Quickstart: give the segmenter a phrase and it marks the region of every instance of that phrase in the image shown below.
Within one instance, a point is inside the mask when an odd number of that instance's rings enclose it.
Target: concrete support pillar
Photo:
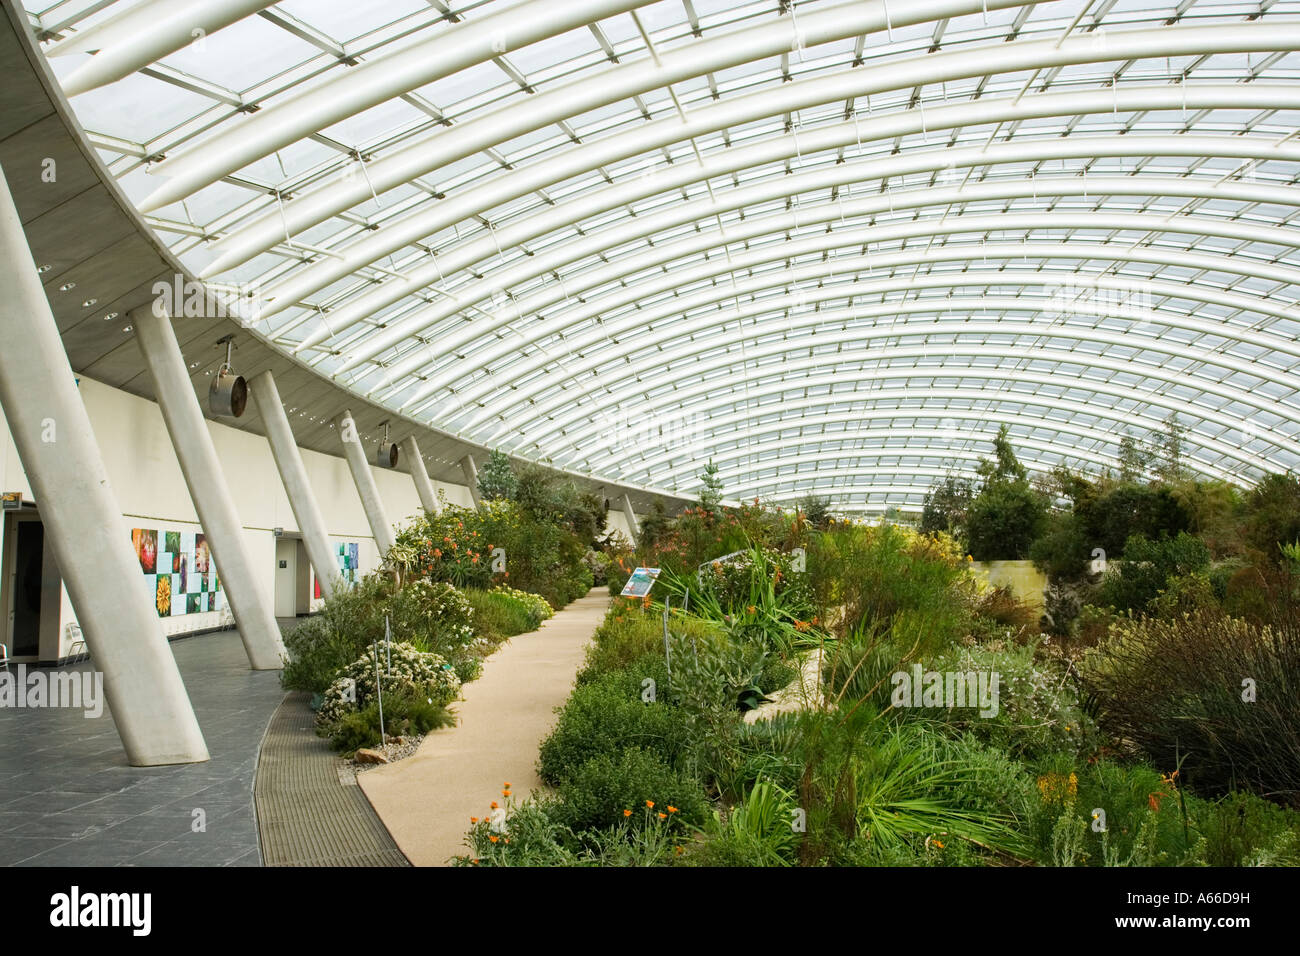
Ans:
[[[281,669],[286,653],[262,577],[255,572],[244,543],[243,528],[180,350],[170,316],[160,305],[134,309],[128,316],[155,384],[157,401],[218,570],[252,669]]]
[[[269,444],[309,558],[314,568],[323,596],[329,598],[339,586],[339,571],[337,559],[330,544],[325,524],[307,476],[300,452],[288,421],[272,373],[268,370],[252,378],[248,384],[258,412],[263,420]]]
[[[45,526],[45,542],[52,547],[97,670],[103,674],[105,696],[131,765],[142,766],[203,762],[209,755],[184,685],[130,545],[129,531],[116,500],[79,391],[4,176],[0,171],[0,344],[0,402]]]
[[[482,501],[478,486],[478,475],[476,466],[472,456],[466,455],[461,460],[460,464],[473,501],[476,508],[481,507]]]
[[[629,534],[633,545],[637,546],[639,534],[639,529],[633,509],[628,494],[622,495],[622,504],[625,517],[629,530]]]
[[[365,450],[350,411],[346,411],[334,419],[334,423],[341,437],[345,455],[382,560],[396,543],[393,528],[388,522],[374,477],[366,457]]]
[[[414,436],[409,436],[401,442],[402,454],[407,457],[410,464],[410,472],[423,508],[430,515],[435,515],[437,511],[437,497],[425,464]]]

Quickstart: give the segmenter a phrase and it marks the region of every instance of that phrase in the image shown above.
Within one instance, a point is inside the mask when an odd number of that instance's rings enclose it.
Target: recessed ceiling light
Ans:
[[[133,330],[133,326],[129,325],[128,325],[123,328],[123,332],[129,333]]]
[[[66,282],[59,287],[61,291],[66,292],[71,290],[76,287],[76,282]]]
[[[90,308],[97,304],[97,298],[90,298],[83,301],[83,308]]]
[[[51,270],[52,266],[49,264],[45,264],[38,267],[37,270],[38,274],[44,274]]]
[[[104,321],[110,321],[114,320],[119,317],[120,313],[116,312],[110,312],[103,317]]]

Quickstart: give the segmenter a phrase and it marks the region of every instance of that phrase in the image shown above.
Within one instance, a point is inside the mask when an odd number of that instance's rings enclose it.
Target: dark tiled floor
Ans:
[[[171,644],[212,758],[206,763],[170,767],[130,768],[110,714],[87,720],[81,711],[62,708],[22,709],[0,708],[0,864],[95,866],[120,865],[261,865],[261,860],[252,792],[258,749],[271,716],[283,698],[278,671],[251,671],[237,632],[230,630],[180,640]],[[206,814],[206,829],[195,832],[196,809]],[[85,661],[67,669],[89,669]]]

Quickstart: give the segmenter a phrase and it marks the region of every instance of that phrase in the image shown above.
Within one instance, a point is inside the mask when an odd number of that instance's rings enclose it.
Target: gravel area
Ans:
[[[390,739],[386,745],[369,748],[383,754],[390,764],[411,756],[417,751],[425,735],[404,736]],[[339,769],[340,781],[346,784],[355,784],[357,774],[383,766],[379,763],[362,763],[353,759],[342,762]]]

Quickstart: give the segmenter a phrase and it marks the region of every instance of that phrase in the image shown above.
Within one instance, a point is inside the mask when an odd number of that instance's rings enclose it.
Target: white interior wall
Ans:
[[[123,517],[122,546],[130,547],[130,528],[152,523],[176,531],[199,531],[198,518],[157,404],[82,376],[79,385]],[[274,528],[299,531],[265,437],[206,419],[244,527],[245,544],[254,567],[265,569],[263,581],[267,600],[273,600],[276,563]],[[343,458],[303,449],[303,461],[333,543],[359,543],[359,575],[376,568],[378,552],[347,465]],[[420,503],[411,476],[405,472],[372,468],[390,521],[401,526],[420,511]],[[6,422],[0,434],[0,492],[21,491],[26,502],[34,499]],[[78,618],[64,587],[56,647],[42,639],[41,660],[62,659],[74,639],[67,630]],[[222,626],[224,613],[216,611],[162,618],[165,633],[174,634]],[[434,481],[435,490],[442,490],[450,503],[471,506],[473,501],[466,486]],[[0,521],[0,554],[3,547],[3,525]]]

